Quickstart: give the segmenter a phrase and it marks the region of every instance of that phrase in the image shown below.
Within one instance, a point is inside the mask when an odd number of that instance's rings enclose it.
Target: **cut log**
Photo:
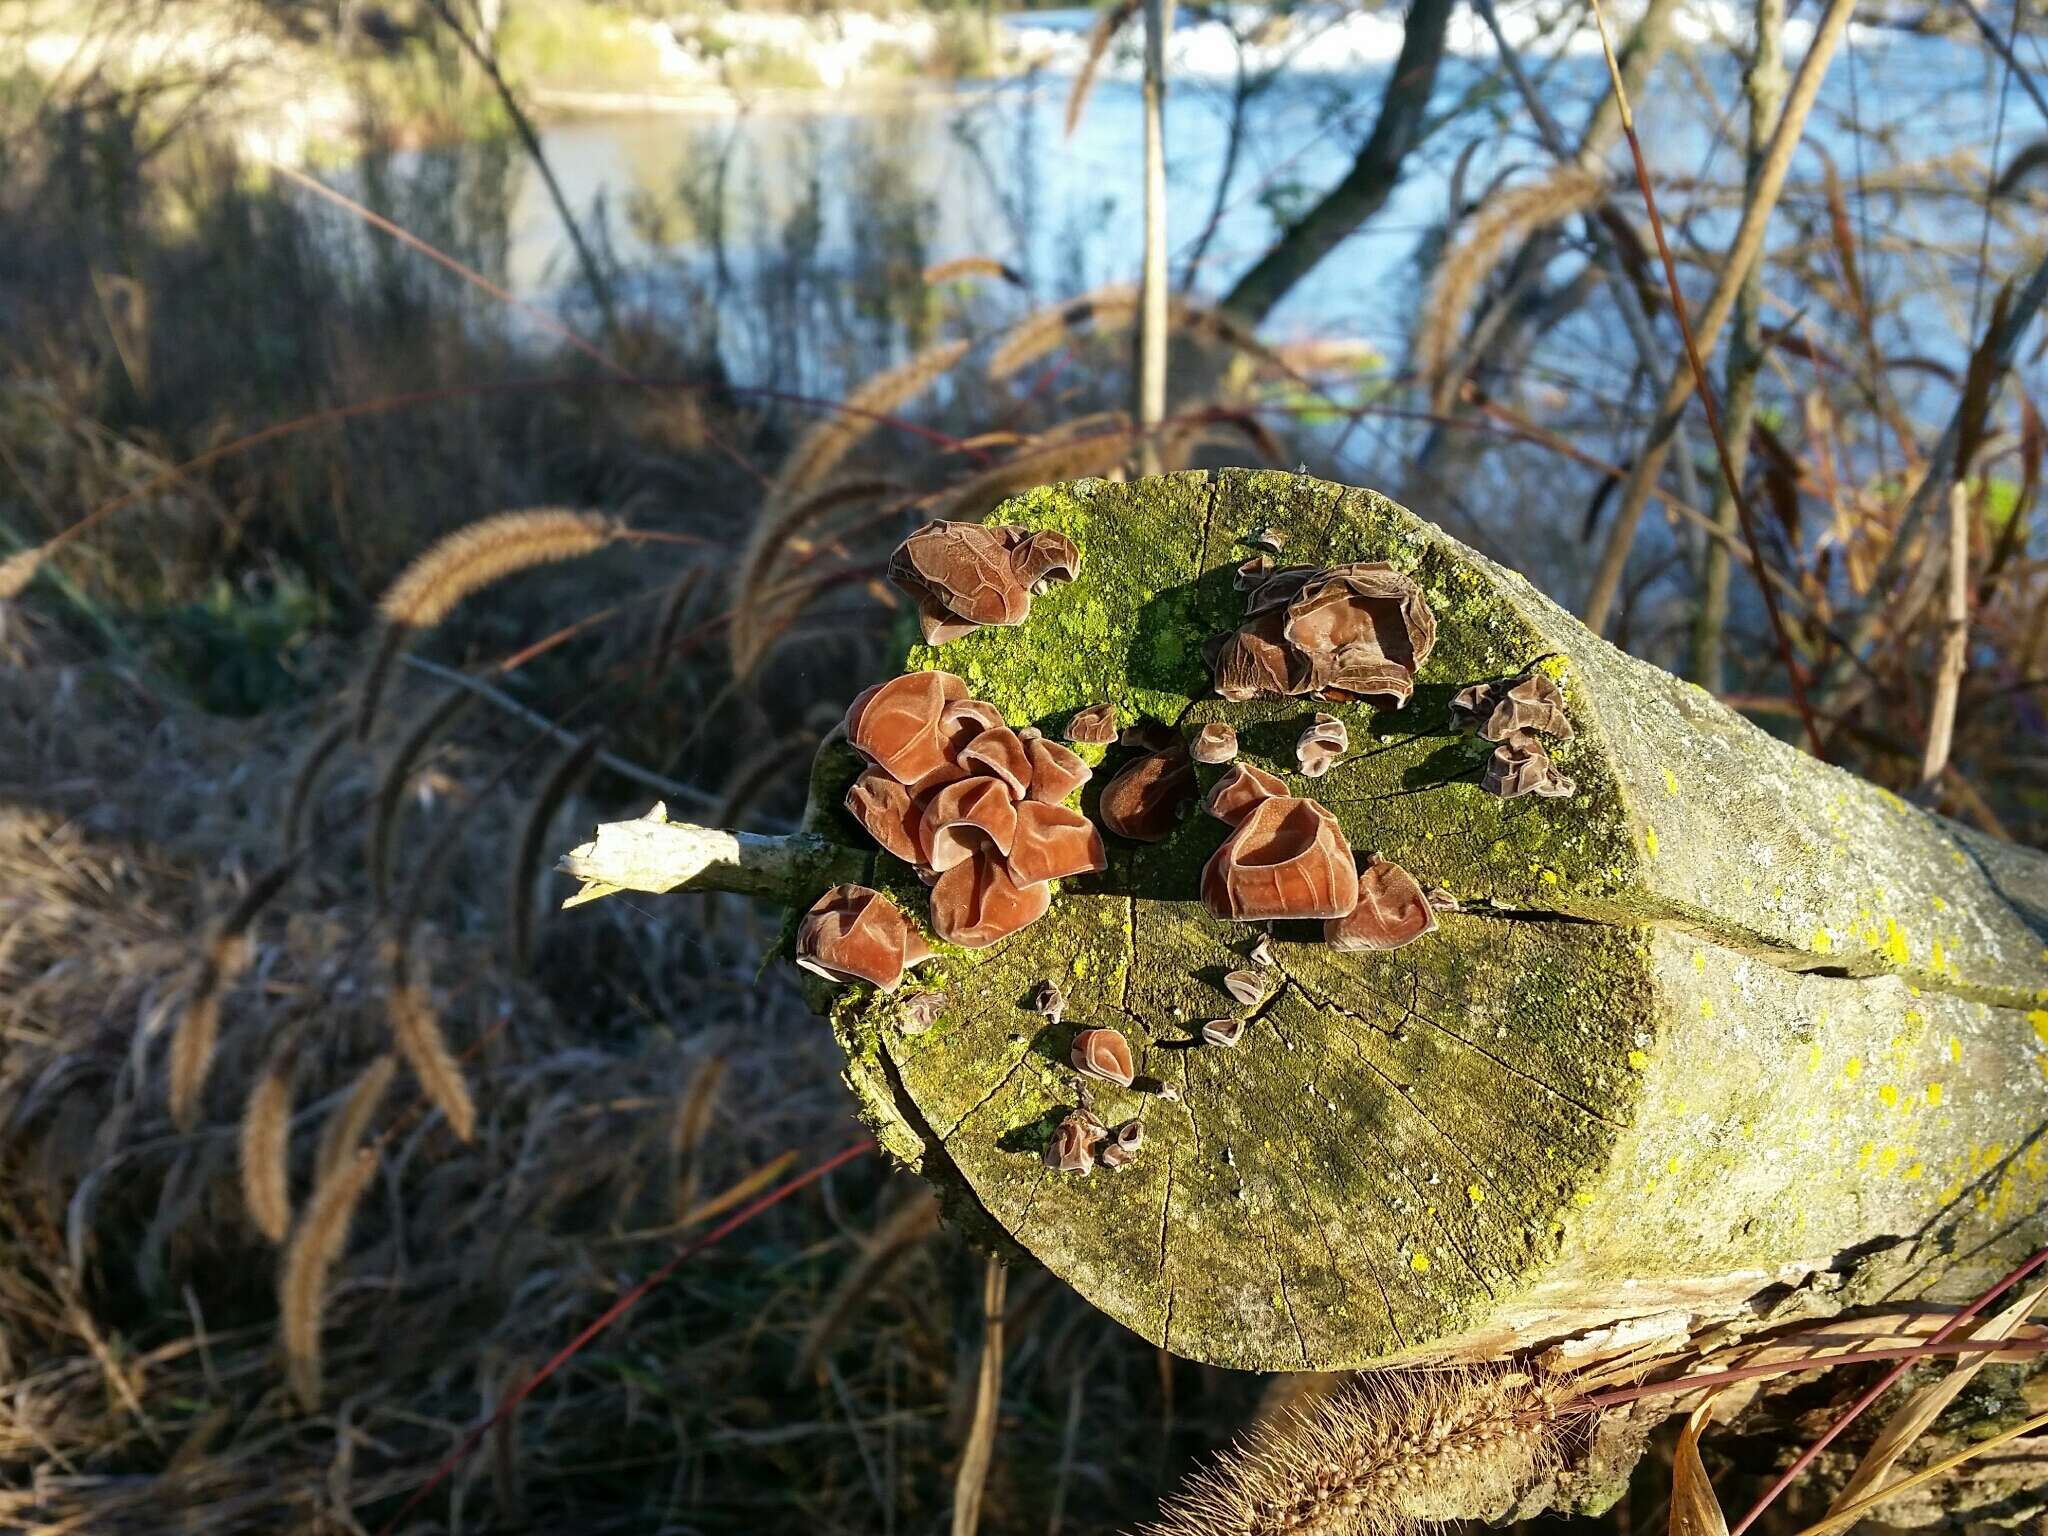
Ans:
[[[1335,954],[1312,925],[1273,932],[1269,997],[1245,1010],[1220,988],[1260,935],[1208,916],[1195,899],[1198,872],[1227,829],[1196,814],[1159,845],[1113,844],[1107,872],[1062,886],[1047,919],[985,952],[946,950],[917,976],[947,1000],[929,1033],[902,1032],[899,1000],[842,988],[827,1003],[862,1107],[889,1149],[957,1194],[1101,1309],[1171,1351],[1225,1366],[1302,1371],[1505,1352],[1629,1318],[1676,1312],[1697,1325],[1744,1316],[1803,1287],[1815,1312],[1861,1300],[1961,1297],[2047,1239],[2048,857],[1981,837],[1796,751],[1684,683],[1601,642],[1524,581],[1375,494],[1286,474],[1232,472],[1052,486],[1011,500],[992,519],[1062,530],[1083,550],[1080,579],[1038,597],[1028,624],[910,653],[908,666],[953,670],[1013,723],[1056,731],[1071,711],[1100,701],[1181,727],[1229,722],[1246,759],[1334,810],[1358,852],[1378,851],[1462,901],[1433,934],[1392,953]],[[1230,573],[1272,527],[1293,563],[1388,560],[1422,584],[1440,638],[1407,708],[1212,697],[1200,644],[1241,616]],[[841,747],[820,754],[807,840],[785,860],[742,847],[705,863],[702,828],[601,835],[564,863],[579,878],[632,889],[739,888],[802,906],[833,881],[866,877],[922,917],[923,889],[835,809],[857,765]],[[1478,787],[1487,745],[1453,728],[1447,706],[1457,689],[1537,666],[1559,682],[1576,735],[1554,754],[1577,795],[1503,801]],[[1103,1024],[1125,1031],[1139,1060],[1137,1088],[1092,1087],[1103,1120],[1143,1119],[1143,1150],[1129,1167],[1084,1178],[1048,1171],[1039,1154],[1077,1094],[1066,1053],[1076,1031]],[[1325,778],[1298,777],[1292,745],[1318,707],[1346,722],[1352,752]],[[1199,1044],[1202,1021],[1236,1012],[1250,1021],[1234,1050]],[[1046,978],[1072,994],[1058,1024],[1028,1006]]]

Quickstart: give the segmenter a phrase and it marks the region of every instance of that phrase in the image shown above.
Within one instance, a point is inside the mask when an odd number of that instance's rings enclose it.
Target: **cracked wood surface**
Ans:
[[[1160,845],[1113,844],[1108,872],[1063,886],[1047,919],[987,952],[944,951],[914,982],[948,994],[937,1027],[913,1038],[895,1028],[895,1003],[859,987],[820,997],[849,1056],[848,1080],[885,1143],[1125,1325],[1179,1353],[1229,1366],[1301,1370],[1501,1350],[1676,1307],[1704,1323],[1803,1288],[1817,1311],[1865,1298],[1960,1294],[2045,1238],[2048,858],[1972,835],[1776,741],[1694,689],[1599,642],[1530,586],[1374,494],[1283,474],[1228,473],[1048,487],[1007,502],[992,519],[1061,529],[1083,549],[1081,579],[1041,596],[1022,630],[986,630],[908,663],[953,669],[1012,722],[1055,730],[1076,707],[1112,699],[1123,717],[1233,724],[1245,757],[1335,810],[1355,848],[1381,852],[1464,901],[1435,934],[1392,954],[1335,955],[1312,924],[1275,930],[1269,996],[1253,1011],[1233,1006],[1220,976],[1245,965],[1256,931],[1210,919],[1194,900],[1198,870],[1227,829],[1197,814]],[[1291,751],[1312,701],[1208,699],[1199,643],[1239,616],[1229,573],[1267,526],[1286,535],[1286,562],[1387,559],[1420,581],[1438,617],[1440,640],[1405,711],[1339,705],[1354,751],[1323,780],[1300,779]],[[1578,735],[1555,755],[1580,788],[1572,800],[1502,802],[1477,788],[1485,747],[1448,729],[1447,701],[1460,686],[1534,664],[1557,677]],[[1147,1079],[1180,1095],[1090,1086],[1103,1120],[1143,1119],[1145,1148],[1130,1168],[1083,1178],[1046,1171],[1039,1151],[1076,1094],[1066,1048],[1081,1027],[1122,1028]],[[857,765],[832,749],[820,756],[808,829],[829,843],[866,843],[835,807]],[[921,918],[925,894],[909,871],[874,855],[872,878]],[[1202,1020],[1236,1012],[1252,1019],[1235,1050],[1198,1045]],[[1073,994],[1059,1026],[1029,1010],[1031,991],[1052,976]]]

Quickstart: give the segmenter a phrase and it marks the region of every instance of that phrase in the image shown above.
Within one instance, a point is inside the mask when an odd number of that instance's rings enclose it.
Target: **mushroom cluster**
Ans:
[[[1305,566],[1274,567],[1263,555],[1239,567],[1235,584],[1245,593],[1244,623],[1232,633],[1212,639],[1205,651],[1221,696],[1236,703],[1262,695],[1368,698],[1398,709],[1412,697],[1415,674],[1433,649],[1437,632],[1433,613],[1415,581],[1383,562],[1356,562],[1324,568]]]
[[[985,626],[1016,626],[1026,620],[1033,596],[1053,583],[1074,580],[1080,569],[1080,551],[1067,536],[1050,530],[1033,531],[1018,525],[989,525],[941,520],[929,523],[910,534],[891,556],[887,576],[916,603],[925,642],[939,647]]]
[[[1100,833],[1080,812],[1063,803],[1091,777],[1091,770],[1076,754],[1033,728],[1012,730],[992,704],[970,697],[964,680],[945,671],[911,672],[861,692],[847,710],[846,739],[870,764],[845,795],[846,809],[885,850],[915,868],[931,888],[931,924],[940,938],[965,948],[984,948],[1036,921],[1050,907],[1049,881],[1100,870],[1107,864]]]
[[[1340,952],[1399,948],[1437,927],[1435,912],[1418,883],[1404,868],[1374,854],[1361,875],[1352,849],[1333,813],[1316,801],[1290,796],[1282,780],[1241,760],[1232,764],[1207,794],[1203,808],[1235,829],[1202,870],[1201,897],[1210,914],[1232,921],[1322,920],[1325,941]],[[1250,1006],[1264,990],[1255,972],[1232,972],[1224,981],[1235,999]]]
[[[1548,736],[1568,742],[1574,734],[1556,683],[1546,674],[1532,670],[1515,679],[1475,684],[1460,691],[1451,702],[1452,724],[1476,731],[1483,739],[1496,743],[1481,784],[1486,791],[1509,799],[1532,793],[1545,798],[1568,798],[1576,792],[1575,782],[1556,768],[1538,735]]]

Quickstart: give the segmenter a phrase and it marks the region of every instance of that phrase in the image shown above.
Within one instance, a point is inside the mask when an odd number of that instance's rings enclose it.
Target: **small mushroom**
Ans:
[[[910,789],[878,769],[871,768],[863,772],[848,789],[844,803],[849,813],[888,853],[911,865],[925,863],[927,852],[923,840],[923,809]]]
[[[1252,620],[1225,638],[1213,661],[1216,691],[1227,701],[1240,702],[1265,694],[1292,695],[1306,690],[1310,676],[1308,658],[1284,638],[1285,615],[1276,611]]]
[[[1506,800],[1533,793],[1543,798],[1565,798],[1575,794],[1576,783],[1557,769],[1544,748],[1530,737],[1517,741],[1505,742],[1495,748],[1489,759],[1481,788]]]
[[[958,755],[959,765],[976,772],[992,774],[1001,779],[1009,786],[1014,798],[1022,798],[1031,786],[1033,771],[1028,749],[1015,732],[1004,726],[981,731]]]
[[[1056,980],[1046,979],[1034,990],[1031,1005],[1033,1010],[1043,1015],[1054,1025],[1061,1023],[1068,1000],[1067,994]]]
[[[1142,1122],[1133,1119],[1123,1123],[1101,1146],[1098,1153],[1101,1165],[1107,1170],[1113,1171],[1126,1166],[1135,1159],[1143,1143]]]
[[[1273,552],[1277,554],[1284,549],[1286,540],[1284,534],[1276,528],[1268,527],[1253,535],[1250,542],[1257,546]]]
[[[1288,786],[1278,777],[1243,760],[1232,765],[1210,790],[1203,803],[1204,810],[1210,815],[1233,826],[1238,826],[1261,800],[1288,795]]]
[[[1096,1148],[1107,1140],[1108,1134],[1101,1121],[1088,1109],[1078,1108],[1063,1117],[1045,1151],[1045,1166],[1057,1172],[1091,1174]]]
[[[1159,842],[1171,835],[1186,808],[1200,793],[1191,758],[1184,747],[1176,746],[1167,750],[1148,753],[1125,766],[1104,787],[1097,807],[1103,826],[1118,836],[1137,842]]]
[[[1357,902],[1358,880],[1353,854],[1333,814],[1315,801],[1282,796],[1259,800],[1205,866],[1201,883],[1203,903],[1215,917],[1244,922],[1347,916]]]
[[[1237,1002],[1248,1007],[1256,1006],[1263,1000],[1266,990],[1264,979],[1256,972],[1239,969],[1226,973],[1223,979],[1224,987]]]
[[[1430,906],[1437,912],[1459,912],[1463,910],[1458,897],[1447,888],[1440,886],[1429,888],[1425,895]]]
[[[936,520],[911,533],[892,555],[888,567],[888,578],[916,602],[926,643],[939,647],[982,625],[1014,625],[1022,622],[1030,607],[1029,585],[1019,579],[1012,564],[1012,552],[1001,533],[984,525]]]
[[[1250,952],[1249,957],[1253,964],[1261,968],[1271,968],[1277,963],[1271,947],[1271,935],[1262,933]]]
[[[1021,887],[1012,879],[1002,859],[989,853],[979,853],[941,873],[931,894],[931,920],[934,931],[945,941],[967,949],[985,948],[1037,921],[1050,907],[1050,887],[1045,882]]]
[[[1021,887],[1107,869],[1106,853],[1098,828],[1078,811],[1064,806],[1028,801],[1015,807],[1015,827],[1007,863],[1010,876]]]
[[[1115,740],[1117,735],[1117,721],[1115,705],[1106,702],[1084,707],[1075,713],[1069,721],[1064,734],[1070,742],[1085,744],[1106,744]]]
[[[1236,1048],[1244,1035],[1245,1021],[1237,1016],[1207,1020],[1202,1026],[1201,1037],[1205,1044],[1226,1048]]]
[[[1030,787],[1026,795],[1029,800],[1053,804],[1061,803],[1092,778],[1092,770],[1076,753],[1034,731],[1028,738],[1024,732],[1019,732],[1020,739],[1024,740],[1031,771]]]
[[[1135,1075],[1134,1061],[1128,1041],[1119,1031],[1111,1028],[1089,1028],[1081,1031],[1075,1037],[1070,1050],[1070,1061],[1074,1068],[1085,1076],[1127,1088],[1131,1086]]]
[[[911,994],[897,1005],[897,1023],[902,1033],[908,1036],[917,1036],[928,1032],[936,1022],[947,1001],[947,994],[941,991],[924,991]]]
[[[1571,739],[1574,733],[1563,706],[1563,697],[1554,680],[1544,673],[1532,671],[1508,688],[1480,729],[1480,734],[1488,740],[1502,742],[1537,733],[1562,741]]]
[[[1325,939],[1331,948],[1340,952],[1396,950],[1437,928],[1436,910],[1417,881],[1402,866],[1374,854],[1360,878],[1358,904],[1349,915],[1325,922]]]
[[[1303,776],[1318,779],[1325,775],[1349,747],[1348,731],[1343,722],[1334,716],[1319,712],[1297,741],[1296,756]]]
[[[1203,724],[1197,732],[1190,748],[1191,754],[1196,762],[1208,765],[1224,764],[1235,758],[1238,750],[1237,736],[1233,728],[1225,722],[1211,721]]]
[[[1029,534],[1011,550],[1012,567],[1019,581],[1032,593],[1043,591],[1049,584],[1071,582],[1078,575],[1081,563],[1080,550],[1069,537],[1056,531],[1040,530]]]
[[[811,907],[797,927],[795,956],[798,966],[838,983],[864,979],[886,993],[896,991],[905,969],[930,958],[932,950],[895,905],[884,894],[864,886],[848,884],[830,889]]]
[[[975,776],[945,785],[932,795],[923,813],[922,834],[927,854],[925,863],[942,874],[979,852],[991,848],[1003,856],[1011,851],[1017,824],[1017,809],[1006,782],[991,776]]]
[[[965,696],[965,683],[952,674],[938,671],[909,672],[863,692],[849,709],[845,724],[849,744],[891,777],[905,784],[912,784],[949,765],[948,744],[941,722],[947,703]]]

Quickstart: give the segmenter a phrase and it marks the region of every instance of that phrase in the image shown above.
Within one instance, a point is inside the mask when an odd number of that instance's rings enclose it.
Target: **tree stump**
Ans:
[[[1274,930],[1268,996],[1247,1012],[1220,988],[1260,935],[1203,911],[1196,878],[1228,828],[1196,813],[1159,845],[1111,844],[1109,870],[1062,885],[1045,920],[987,951],[942,950],[907,986],[946,994],[935,1028],[907,1035],[895,999],[852,985],[825,998],[856,1096],[881,1141],[1121,1323],[1178,1354],[1239,1369],[1329,1370],[1413,1359],[1492,1356],[1629,1318],[1676,1310],[1703,1326],[1809,1288],[1813,1307],[1970,1294],[2048,1236],[2041,1198],[2048,1169],[2048,857],[1976,835],[1781,743],[1689,685],[1607,646],[1529,585],[1375,493],[1280,473],[1227,472],[1050,486],[1010,500],[990,519],[1064,531],[1085,556],[1078,580],[1040,596],[1026,624],[909,652],[907,667],[953,670],[1009,720],[1056,733],[1075,709],[1103,701],[1180,727],[1228,721],[1247,759],[1333,810],[1358,852],[1378,851],[1462,902],[1423,940],[1389,953],[1335,954],[1312,923]],[[1421,584],[1440,636],[1405,709],[1214,697],[1200,645],[1241,618],[1231,574],[1266,528],[1284,537],[1286,562],[1390,561]],[[867,878],[921,920],[925,892],[838,808],[858,763],[840,746],[818,760],[806,833],[703,859],[707,832],[655,822],[613,824],[562,862],[594,891],[705,886],[777,893],[799,910],[835,879]],[[1576,735],[1554,757],[1579,786],[1574,798],[1501,800],[1478,787],[1487,745],[1451,727],[1448,704],[1460,687],[1534,666],[1559,682]],[[1179,1096],[1091,1085],[1103,1120],[1142,1119],[1144,1149],[1129,1167],[1084,1178],[1048,1171],[1040,1152],[1077,1095],[1068,1045],[1091,1024],[1128,1035],[1140,1072]],[[1353,751],[1324,779],[1299,777],[1292,745],[1317,707],[1345,720]],[[1235,1013],[1250,1020],[1235,1050],[1199,1044],[1203,1020]],[[1029,1007],[1047,978],[1072,994],[1057,1025]]]

